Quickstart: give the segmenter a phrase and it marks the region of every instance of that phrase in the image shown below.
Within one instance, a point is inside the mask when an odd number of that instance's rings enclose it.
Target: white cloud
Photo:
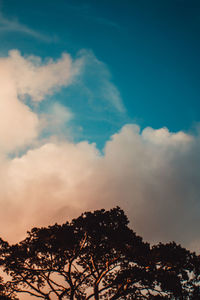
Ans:
[[[75,144],[66,141],[61,143],[48,143],[36,149],[30,150],[23,156],[3,163],[0,193],[1,205],[7,211],[1,210],[0,215],[1,235],[8,235],[11,240],[21,238],[25,230],[37,225],[47,225],[54,222],[63,222],[72,217],[76,216],[85,210],[92,210],[98,208],[108,208],[119,205],[125,210],[134,229],[146,239],[154,242],[171,240],[175,240],[188,247],[197,247],[199,238],[200,189],[199,185],[200,175],[199,169],[200,161],[199,156],[200,148],[199,137],[193,137],[182,132],[167,134],[168,142],[160,138],[160,133],[168,129],[153,130],[149,128],[141,132],[137,125],[126,125],[107,142],[104,155],[100,155],[94,144],[89,144],[85,142]],[[15,221],[19,226],[12,225],[11,221],[16,214]],[[149,131],[152,133],[150,138],[145,134]]]
[[[170,133],[168,129],[167,128],[163,128],[156,130],[153,129],[149,127],[147,127],[143,132],[142,134],[145,140],[149,141],[165,147],[169,145],[174,146],[172,145],[180,147],[180,144],[186,145],[189,142],[193,140],[193,137],[181,131],[177,133]]]
[[[8,59],[0,59],[0,83],[1,87],[0,92],[0,147],[1,151],[9,151],[29,143],[36,138],[39,126],[39,120],[37,115],[32,112],[30,108],[23,103],[19,101],[16,86],[13,80],[12,75],[12,69],[10,66]]]
[[[62,56],[57,62],[50,60],[45,64],[42,64],[40,58],[32,56],[25,58],[16,50],[14,50],[9,52],[11,65],[12,66],[13,76],[17,89],[18,94],[23,96],[26,95],[30,95],[33,101],[39,101],[43,100],[46,95],[51,95],[54,91],[62,86],[65,86],[71,83],[72,78],[76,73],[78,69],[77,65],[72,66],[72,61],[69,55],[65,53]]]
[[[0,131],[0,151],[13,151],[29,144],[37,138],[41,126],[39,116],[31,110],[29,106],[23,101],[20,100],[27,95],[29,95],[32,101],[42,101],[46,95],[50,95],[56,90],[71,83],[72,79],[77,72],[80,66],[80,60],[73,63],[69,55],[63,54],[61,58],[55,62],[50,60],[43,64],[40,58],[32,56],[28,57],[23,57],[17,50],[9,51],[9,56],[7,57],[0,58]],[[67,109],[62,111],[62,118],[69,118],[69,114],[67,115]],[[55,115],[58,114],[58,108],[54,107]],[[61,117],[61,110],[59,113],[59,117]]]

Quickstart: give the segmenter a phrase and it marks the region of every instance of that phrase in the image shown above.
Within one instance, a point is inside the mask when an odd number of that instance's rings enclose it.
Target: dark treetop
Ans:
[[[161,244],[151,247],[132,231],[128,226],[129,221],[121,208],[117,207],[108,211],[100,210],[85,213],[76,219],[61,225],[56,224],[45,228],[33,228],[26,239],[15,245],[10,245],[1,239],[1,268],[9,277],[8,281],[0,284],[0,299],[20,299],[20,294],[29,294],[35,299],[86,299],[111,299],[188,299],[200,299],[199,279],[200,275],[200,260],[197,255],[183,248],[175,243]]]

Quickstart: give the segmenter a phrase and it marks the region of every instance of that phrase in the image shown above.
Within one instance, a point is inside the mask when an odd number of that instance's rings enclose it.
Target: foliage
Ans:
[[[17,300],[17,299],[14,295],[12,296],[9,295],[12,294],[12,291],[8,289],[8,288],[5,284],[2,277],[0,277],[0,299],[3,300],[12,300],[16,299]]]
[[[1,240],[1,264],[4,271],[12,278],[3,286],[9,291],[8,296],[13,297],[22,293],[26,293],[36,298],[47,299],[86,299],[158,299],[200,299],[198,281],[199,283],[200,266],[199,257],[178,245],[174,243],[160,244],[151,248],[149,244],[143,242],[142,238],[136,235],[128,226],[128,220],[121,208],[117,207],[109,211],[99,210],[92,212],[86,212],[76,219],[61,225],[56,224],[45,228],[33,228],[28,234],[27,238],[19,243],[11,246],[7,243]]]

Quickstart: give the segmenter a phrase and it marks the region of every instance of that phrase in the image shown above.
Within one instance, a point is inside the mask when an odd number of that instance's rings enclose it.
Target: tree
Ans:
[[[12,246],[1,240],[1,264],[5,272],[10,276],[11,280],[6,283],[6,287],[10,292],[10,296],[26,293],[35,297],[48,300],[53,299],[83,299],[87,300],[92,299],[158,299],[195,299],[195,295],[199,295],[197,278],[199,273],[199,258],[194,254],[173,243],[165,245],[160,244],[151,248],[149,244],[143,242],[142,238],[136,235],[128,226],[128,220],[121,208],[117,207],[109,211],[101,210],[83,213],[80,217],[62,225],[55,224],[46,228],[33,228],[25,240]]]
[[[17,298],[13,295],[11,298],[10,294],[12,294],[12,291],[8,289],[8,288],[4,282],[2,277],[0,277],[0,299],[3,300],[17,300]]]
[[[164,244],[161,243],[156,246],[152,246],[152,256],[156,270],[155,274],[161,290],[170,296],[170,300],[174,295],[175,299],[191,299],[195,289],[198,285],[199,279],[198,280],[199,268],[199,259],[196,255],[178,245],[174,242],[170,243]]]

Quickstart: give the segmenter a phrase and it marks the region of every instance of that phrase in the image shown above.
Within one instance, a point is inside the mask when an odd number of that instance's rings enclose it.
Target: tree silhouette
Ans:
[[[2,277],[0,277],[0,299],[3,300],[10,300],[14,299],[12,300],[16,299],[17,300],[17,299],[14,295],[11,297],[8,295],[12,294],[12,291],[9,289],[8,288],[4,282]]]
[[[1,264],[4,270],[11,278],[5,285],[10,297],[26,293],[36,298],[47,299],[86,299],[108,299],[112,300],[117,299],[200,299],[198,283],[199,279],[199,259],[196,255],[173,243],[165,244],[160,244],[151,248],[149,244],[143,242],[142,238],[136,235],[128,226],[128,220],[121,208],[117,207],[109,211],[101,210],[85,213],[76,219],[61,225],[56,224],[45,228],[33,228],[25,240],[12,246],[1,240]]]

